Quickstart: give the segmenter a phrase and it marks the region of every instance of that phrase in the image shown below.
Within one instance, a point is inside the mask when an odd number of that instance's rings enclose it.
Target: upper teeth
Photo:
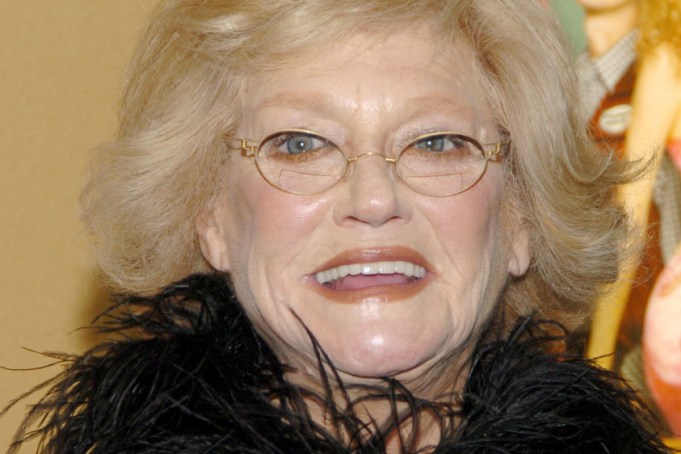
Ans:
[[[422,278],[425,274],[425,268],[419,265],[413,263],[402,261],[384,261],[380,262],[355,264],[344,265],[318,272],[315,276],[318,282],[322,284],[346,277],[348,275],[357,275],[394,274],[403,274],[410,277]]]

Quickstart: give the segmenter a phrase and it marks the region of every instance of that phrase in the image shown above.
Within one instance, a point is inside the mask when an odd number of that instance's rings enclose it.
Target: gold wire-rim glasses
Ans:
[[[376,156],[395,166],[394,176],[417,193],[433,197],[447,197],[463,193],[475,185],[485,175],[489,161],[500,162],[506,155],[510,141],[508,132],[502,132],[502,140],[495,143],[483,143],[463,133],[447,130],[431,132],[417,136],[408,142],[394,158],[381,153],[373,152],[362,153],[348,157],[341,147],[325,136],[312,130],[291,128],[280,130],[268,135],[258,142],[251,139],[225,137],[226,142],[238,144],[238,147],[229,147],[233,150],[239,150],[244,157],[253,158],[258,171],[265,181],[274,187],[284,192],[300,195],[312,195],[322,193],[330,189],[347,176],[350,164],[363,157]],[[311,191],[296,190],[277,184],[275,179],[263,165],[259,158],[264,145],[277,138],[292,135],[298,135],[319,140],[337,150],[342,157],[342,169],[331,183],[323,185],[319,189]],[[409,178],[431,178],[439,176],[452,176],[457,174],[429,175],[403,175],[399,166],[400,160],[408,150],[425,141],[437,139],[445,137],[451,137],[462,140],[471,145],[480,152],[480,160],[474,164],[480,166],[467,183],[461,185],[458,190],[439,193],[424,191],[422,187],[408,181]],[[321,177],[326,175],[310,174],[300,171],[298,175],[316,176]],[[431,151],[435,157],[438,152]],[[285,169],[280,168],[280,173]]]

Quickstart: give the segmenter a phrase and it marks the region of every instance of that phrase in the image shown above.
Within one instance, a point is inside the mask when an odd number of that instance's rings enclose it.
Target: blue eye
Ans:
[[[308,159],[316,159],[321,155],[331,152],[338,149],[329,140],[320,135],[310,132],[295,130],[285,130],[269,136],[263,141],[258,152],[260,156],[268,156],[272,158],[293,160]]]
[[[475,146],[472,139],[460,134],[448,133],[444,134],[436,134],[420,138],[413,142],[411,146],[419,150],[435,153],[448,153],[446,154],[458,153],[464,155],[477,155],[479,150]]]
[[[299,154],[311,151],[315,148],[315,140],[313,137],[306,135],[295,135],[287,137],[285,143],[286,147],[286,151],[291,154]]]
[[[420,140],[415,144],[417,148],[423,149],[429,151],[440,152],[445,149],[445,140],[446,140],[444,136],[437,136],[433,137],[428,137]]]

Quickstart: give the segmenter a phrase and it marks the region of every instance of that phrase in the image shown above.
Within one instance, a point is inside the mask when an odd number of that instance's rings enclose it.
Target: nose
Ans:
[[[378,153],[364,153],[350,159],[348,173],[339,188],[341,192],[340,199],[336,205],[335,214],[336,221],[340,224],[364,224],[374,227],[378,227],[388,222],[408,219],[409,214],[408,203],[400,193],[400,188],[395,175],[394,160]]]

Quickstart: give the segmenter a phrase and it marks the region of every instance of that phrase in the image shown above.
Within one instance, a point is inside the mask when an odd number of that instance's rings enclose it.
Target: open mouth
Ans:
[[[367,263],[354,263],[335,267],[320,271],[315,274],[316,280],[328,290],[345,291],[361,290],[366,288],[390,285],[402,285],[414,283],[422,279],[426,273],[426,269],[422,266],[406,261],[382,261]]]
[[[328,299],[341,303],[374,302],[378,301],[385,302],[406,300],[416,295],[433,282],[433,267],[420,252],[408,247],[400,246],[388,246],[345,250],[329,260],[309,276],[315,283],[312,288]]]

